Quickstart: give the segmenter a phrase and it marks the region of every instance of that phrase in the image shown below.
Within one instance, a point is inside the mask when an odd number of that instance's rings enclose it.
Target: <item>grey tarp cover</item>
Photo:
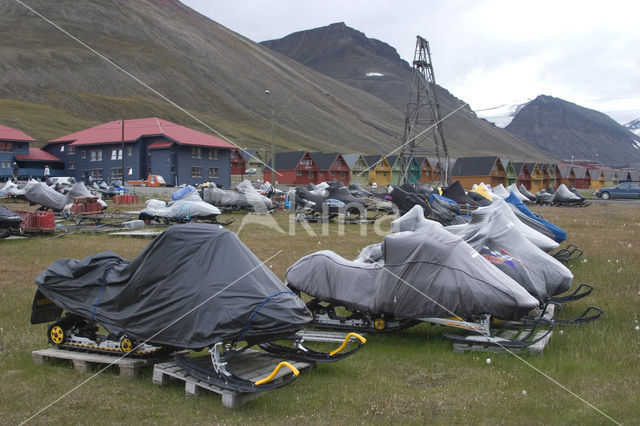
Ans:
[[[225,190],[215,187],[208,187],[203,190],[203,197],[204,201],[213,204],[217,206],[226,207],[251,208],[258,212],[265,212],[272,209],[273,205],[270,199],[258,193],[249,181],[245,180],[236,187],[235,191]]]
[[[519,231],[517,226],[506,217],[501,210],[495,209],[487,215],[472,215],[472,221],[466,226],[456,226],[444,227],[448,231],[453,230],[455,235],[460,236],[463,240],[488,259],[496,266],[516,281],[541,302],[546,302],[551,296],[565,292],[570,288],[573,277],[572,273],[557,260],[534,245]],[[421,212],[410,211],[404,216],[391,223],[391,232],[414,231],[431,227],[431,222],[419,216]]]
[[[576,194],[569,190],[565,184],[560,184],[555,192],[554,198],[554,202],[565,203],[581,203],[584,198],[579,198]]]
[[[453,314],[467,317],[484,314],[491,314],[503,319],[517,319],[538,306],[538,302],[517,283],[494,267],[460,238],[448,233],[438,222],[426,221],[429,225],[415,232],[403,232],[387,236],[382,243],[384,266],[378,263],[361,263],[349,261],[330,251],[322,251],[303,257],[287,270],[286,277],[289,286],[324,301],[331,302],[374,314],[392,314],[401,318],[417,318],[449,316]]]
[[[156,217],[171,219],[177,219],[190,220],[193,218],[209,218],[221,214],[220,210],[216,207],[203,201],[197,193],[190,191],[187,195],[176,201],[170,201],[168,204],[161,200],[151,199],[145,203],[145,208],[139,213],[143,216],[146,215]]]
[[[26,200],[32,203],[41,205],[42,207],[49,208],[59,211],[64,210],[65,205],[68,204],[68,200],[66,196],[56,191],[42,182],[32,180],[27,183],[24,189],[25,191],[25,196]]]
[[[515,261],[511,264],[502,262],[499,267],[518,282],[531,294],[541,302],[545,302],[552,296],[566,292],[571,286],[573,276],[569,269],[554,258],[537,247],[526,238],[522,234],[512,222],[503,215],[501,211],[495,211],[479,224],[471,222],[467,233],[457,234],[478,251],[483,254],[489,254],[485,251],[512,256]]]
[[[6,198],[10,196],[25,196],[25,193],[24,189],[20,189],[16,184],[9,179],[4,185],[0,192],[0,198]]]
[[[519,231],[530,241],[545,252],[557,249],[560,245],[551,238],[539,232],[523,223],[508,205],[508,203],[501,199],[494,199],[493,203],[488,206],[479,208],[472,212],[472,219],[471,223],[479,223],[491,215],[491,213],[497,210],[501,211],[507,219],[514,223]],[[468,225],[454,225],[449,227],[449,231],[457,234],[456,227],[465,227]],[[462,228],[465,233],[467,228]]]
[[[524,185],[525,184],[520,184],[518,187],[519,192],[526,197],[531,201],[536,201],[536,196],[529,192]]]
[[[509,192],[509,193],[518,198],[521,202],[526,203],[530,201],[525,195],[520,192],[515,183],[514,183],[510,185],[505,189]]]
[[[555,197],[555,193],[550,193],[543,189],[543,190],[538,191],[535,196],[536,196],[536,201],[539,203],[551,203],[553,202]]]
[[[509,191],[505,188],[503,184],[499,184],[491,189],[491,192],[490,192],[492,196],[496,196],[503,199],[509,196]]]
[[[301,299],[290,293],[276,294],[290,290],[243,244],[235,234],[217,225],[193,223],[170,227],[153,241],[133,261],[125,260],[110,250],[81,259],[59,259],[34,280],[40,291],[57,305],[67,311],[89,319],[96,304],[95,319],[113,333],[123,332],[137,339],[150,339],[152,344],[194,349],[209,346],[220,341],[233,340],[239,337],[249,323],[244,338],[248,341],[259,342],[271,340],[275,337],[288,335],[305,326],[312,319]],[[264,301],[263,305],[249,324],[250,317]]]

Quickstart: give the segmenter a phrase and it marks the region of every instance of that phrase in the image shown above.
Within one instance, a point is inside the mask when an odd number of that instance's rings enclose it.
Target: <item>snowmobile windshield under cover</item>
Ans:
[[[123,332],[134,338],[158,345],[194,349],[210,346],[218,342],[237,339],[241,336],[250,343],[261,343],[289,335],[310,323],[311,317],[303,302],[288,289],[239,239],[235,234],[216,225],[194,223],[170,227],[153,241],[131,262],[109,251],[93,255],[80,260],[60,258],[34,280],[40,291],[58,306],[69,312],[88,319],[93,317],[112,333]]]
[[[442,189],[442,195],[457,202],[459,205],[463,206],[468,203],[471,206],[478,206],[482,205],[475,200],[469,197],[465,192],[459,180],[457,180],[447,187]],[[483,203],[487,205],[491,203]]]
[[[516,282],[493,266],[483,257],[461,239],[449,233],[438,222],[426,221],[417,232],[403,232],[387,236],[382,243],[384,266],[378,263],[360,263],[349,261],[330,251],[322,251],[303,257],[287,270],[286,279],[290,287],[304,292],[323,301],[331,302],[374,314],[392,314],[400,318],[419,318],[458,315],[466,317],[485,314],[490,314],[502,319],[517,319],[538,306],[538,301]]]

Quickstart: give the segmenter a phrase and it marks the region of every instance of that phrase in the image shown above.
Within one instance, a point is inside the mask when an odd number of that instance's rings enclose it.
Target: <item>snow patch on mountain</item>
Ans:
[[[504,128],[512,121],[515,116],[531,99],[527,99],[525,100],[515,101],[508,104],[504,104],[492,107],[475,110],[478,117],[495,124],[497,127]]]
[[[623,125],[630,131],[639,136],[640,136],[640,117],[639,119],[633,120]],[[639,141],[635,141],[636,143]]]

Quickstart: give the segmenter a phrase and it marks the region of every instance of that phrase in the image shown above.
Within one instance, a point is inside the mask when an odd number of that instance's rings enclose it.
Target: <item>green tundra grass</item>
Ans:
[[[294,383],[259,397],[235,412],[222,407],[219,394],[207,394],[197,398],[185,397],[183,384],[176,382],[161,387],[151,384],[151,367],[134,379],[120,378],[114,368],[95,376],[75,372],[69,363],[60,361],[34,366],[30,351],[48,347],[45,325],[30,325],[29,320],[35,277],[58,257],[81,257],[110,248],[125,258],[134,258],[149,241],[92,234],[68,234],[58,238],[42,237],[0,242],[0,423],[18,424],[39,413],[29,421],[33,424],[98,423],[307,424],[399,423],[406,424],[540,424],[544,423],[601,424],[613,421],[634,425],[640,417],[640,335],[638,319],[640,312],[640,206],[613,202],[599,202],[587,208],[533,208],[568,231],[569,240],[585,251],[583,258],[571,264],[575,283],[588,282],[597,288],[589,298],[565,306],[563,315],[576,315],[591,303],[606,311],[600,321],[582,326],[558,328],[541,356],[453,352],[452,343],[443,336],[444,328],[424,324],[396,333],[369,336],[365,349],[344,361],[315,368],[301,375]],[[381,239],[369,225],[363,237],[359,225],[346,225],[343,233],[333,223],[325,236],[321,225],[310,225],[317,235],[310,235],[298,225],[291,237],[287,214],[280,212],[273,215],[284,234],[261,224],[245,224],[238,235],[262,260],[274,256],[267,264],[282,279],[287,268],[303,255],[322,249],[331,249],[348,258],[354,258],[360,248]],[[234,213],[235,222],[227,227],[238,232],[244,217]],[[18,209],[24,205],[8,203],[9,208]]]

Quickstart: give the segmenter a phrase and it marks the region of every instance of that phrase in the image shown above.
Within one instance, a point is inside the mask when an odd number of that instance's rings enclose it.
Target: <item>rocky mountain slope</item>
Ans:
[[[640,138],[605,114],[550,96],[541,95],[521,107],[506,129],[532,142],[542,149],[562,159],[583,159],[600,161],[603,165],[616,166],[640,166]]]

